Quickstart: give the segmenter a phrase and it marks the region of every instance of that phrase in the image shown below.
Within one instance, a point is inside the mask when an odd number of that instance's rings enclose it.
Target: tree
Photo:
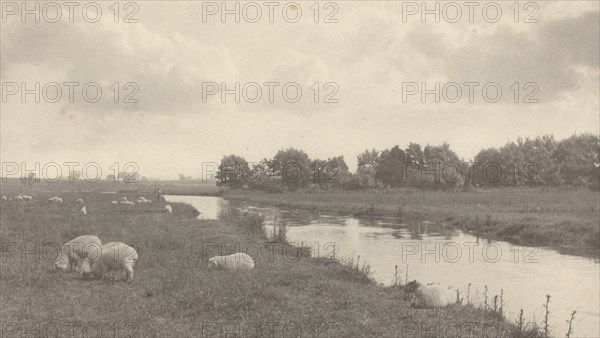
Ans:
[[[242,157],[233,154],[224,156],[219,167],[219,170],[216,175],[217,182],[217,186],[221,187],[236,188],[241,188],[246,182],[246,176],[249,171],[249,166],[246,160]]]
[[[600,178],[600,138],[592,134],[582,134],[580,135],[574,135],[558,143],[556,150],[553,157],[558,164],[558,169],[565,184],[598,186]]]
[[[317,183],[323,189],[327,189],[340,183],[345,178],[351,175],[347,164],[346,164],[343,156],[338,156],[322,160],[316,159],[312,161],[310,167],[313,174],[313,182]]]
[[[274,170],[276,175],[281,177],[281,185],[288,190],[293,191],[299,188],[304,188],[308,186],[311,180],[310,161],[308,156],[304,151],[291,148],[278,151],[273,160]]]
[[[403,170],[407,163],[406,153],[396,145],[391,149],[382,151],[375,166],[375,178],[384,184],[393,187],[399,187],[402,185],[403,175]]]
[[[81,173],[82,172],[73,170],[69,172],[69,181],[71,182],[75,181],[79,179],[81,175]]]
[[[376,166],[379,156],[379,151],[374,150],[373,148],[370,152],[368,149],[362,153],[357,156],[358,167],[368,167],[373,168]]]
[[[180,182],[186,181],[187,178],[186,177],[184,174],[179,174],[178,176],[180,181],[182,181]]]
[[[453,188],[459,185],[461,186],[464,181],[463,174],[464,176],[462,162],[455,152],[450,149],[450,145],[444,142],[442,145],[436,146],[427,145],[423,151],[422,163],[424,171],[422,171],[426,182],[437,185],[443,188]],[[429,171],[431,174],[427,174]]]

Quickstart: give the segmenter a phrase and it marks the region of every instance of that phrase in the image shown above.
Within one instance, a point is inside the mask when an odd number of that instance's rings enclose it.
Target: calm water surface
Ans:
[[[471,303],[484,303],[484,287],[488,287],[488,304],[493,305],[493,297],[503,290],[504,310],[509,319],[517,317],[520,309],[524,310],[526,321],[542,323],[544,316],[543,304],[547,294],[551,295],[550,310],[550,323],[553,335],[564,337],[571,311],[576,310],[573,337],[600,337],[600,260],[596,257],[586,257],[564,254],[552,249],[520,247],[501,241],[489,241],[455,230],[450,230],[425,222],[418,224],[402,224],[393,219],[361,219],[350,217],[321,214],[304,210],[257,206],[243,202],[227,201],[218,197],[188,196],[165,196],[167,201],[189,203],[199,211],[201,219],[217,219],[231,212],[256,212],[264,215],[268,221],[267,231],[275,222],[288,225],[287,239],[291,242],[310,246],[321,256],[331,256],[335,244],[337,258],[356,260],[360,254],[360,261],[369,264],[374,276],[379,282],[389,285],[395,281],[395,265],[399,270],[400,282],[404,283],[407,271],[409,280],[415,279],[426,283],[430,282],[459,289],[466,303],[468,284],[471,284],[469,296]]]

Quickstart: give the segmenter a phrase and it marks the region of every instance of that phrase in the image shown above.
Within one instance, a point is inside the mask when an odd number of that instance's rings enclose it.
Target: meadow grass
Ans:
[[[382,191],[363,191],[359,192],[335,191],[316,193],[268,193],[245,190],[231,190],[224,193],[224,198],[244,200],[254,203],[304,209],[362,217],[377,216],[397,217],[400,222],[417,222],[426,220],[454,228],[458,228],[483,237],[507,240],[518,244],[590,251],[600,251],[600,192],[584,189],[503,188],[460,192],[426,191],[411,189],[393,189]]]
[[[164,202],[128,207],[109,203],[124,196],[133,201],[139,195],[130,192],[121,194],[81,193],[61,193],[57,190],[49,193],[34,192],[34,200],[30,202],[5,203],[1,204],[0,231],[2,242],[2,260],[0,264],[0,318],[5,333],[28,331],[44,335],[44,329],[67,336],[67,329],[74,331],[73,335],[158,337],[239,336],[328,336],[345,337],[368,336],[415,336],[425,332],[456,336],[458,332],[485,332],[496,337],[500,331],[509,337],[517,327],[496,314],[466,305],[455,305],[440,309],[413,309],[402,287],[384,287],[374,282],[353,264],[342,264],[319,257],[310,257],[306,251],[283,242],[268,241],[254,229],[243,227],[247,222],[229,218],[217,221],[195,219],[197,212],[188,205],[173,203],[173,214],[163,213]],[[122,241],[134,247],[139,254],[133,283],[81,279],[76,273],[53,272],[52,263],[53,255],[50,243],[63,243],[82,234],[97,235],[103,242]],[[227,254],[244,250],[256,260],[256,268],[250,271],[231,272],[207,270],[206,259],[218,254]],[[89,214],[82,216],[75,201],[78,197],[84,199]],[[63,205],[48,204],[47,198],[56,195],[63,198]],[[19,189],[3,186],[2,194],[13,195]]]

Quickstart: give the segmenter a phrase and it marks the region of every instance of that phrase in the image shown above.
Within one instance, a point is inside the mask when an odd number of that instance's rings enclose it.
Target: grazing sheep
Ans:
[[[129,201],[127,199],[127,197],[122,197],[121,202]]]
[[[116,205],[119,203],[116,201],[112,201],[111,204]]]
[[[60,198],[56,196],[52,197],[47,200],[52,203],[61,203],[63,202],[62,198]]]
[[[213,257],[208,260],[208,268],[210,269],[217,268],[215,269],[234,270],[249,270],[254,268],[254,261],[250,255],[243,253],[239,252],[237,253],[225,256],[217,256]]]
[[[56,270],[67,271],[70,267],[72,271],[74,266],[77,271],[78,270],[84,258],[94,258],[94,256],[99,257],[102,244],[98,237],[90,235],[82,235],[68,242],[62,246],[60,256],[56,259],[54,266]]]
[[[116,270],[121,270],[123,278],[126,273],[127,281],[131,281],[133,278],[133,267],[138,259],[138,255],[135,249],[121,242],[111,242],[101,246],[101,255],[96,259],[87,259],[82,262],[80,272],[84,278],[88,277],[104,279],[104,278],[109,271]]]
[[[22,196],[21,196],[24,201],[30,201],[34,198],[33,197],[28,195],[24,195]]]
[[[6,196],[2,196],[2,201],[7,201],[7,197]]]
[[[152,203],[151,201],[142,196],[136,201],[139,203]]]
[[[172,214],[172,207],[170,205],[166,205],[165,208],[167,212]]]
[[[21,196],[15,196],[14,199],[15,200],[23,201],[23,197]]]
[[[124,205],[133,205],[136,203],[129,201],[121,201],[120,203]]]
[[[76,203],[84,205],[82,204],[84,204],[84,200],[80,198],[81,199],[77,199],[76,202]]]
[[[414,293],[415,299],[412,305],[419,308],[444,307],[452,303],[454,296],[450,290],[437,286],[428,286],[420,284],[415,280],[406,285],[406,288],[409,293]]]
[[[87,210],[85,206],[83,208],[82,206],[81,212],[83,215],[87,215]]]

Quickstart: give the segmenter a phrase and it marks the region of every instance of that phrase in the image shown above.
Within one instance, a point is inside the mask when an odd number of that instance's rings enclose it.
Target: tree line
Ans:
[[[350,190],[377,189],[389,187],[408,187],[450,190],[467,189],[471,187],[508,186],[558,186],[562,185],[583,186],[598,189],[600,185],[600,139],[596,134],[579,134],[557,142],[551,134],[533,139],[521,137],[498,148],[482,149],[472,160],[466,161],[458,156],[447,143],[423,146],[412,142],[404,149],[397,145],[385,150],[368,149],[357,156],[357,170],[351,173],[343,155],[326,159],[312,159],[302,150],[291,148],[279,150],[273,158],[265,158],[257,163],[249,163],[243,157],[231,154],[222,158],[216,177],[218,186],[229,188],[247,188],[272,192],[291,191],[308,188],[326,190],[334,188]]]

